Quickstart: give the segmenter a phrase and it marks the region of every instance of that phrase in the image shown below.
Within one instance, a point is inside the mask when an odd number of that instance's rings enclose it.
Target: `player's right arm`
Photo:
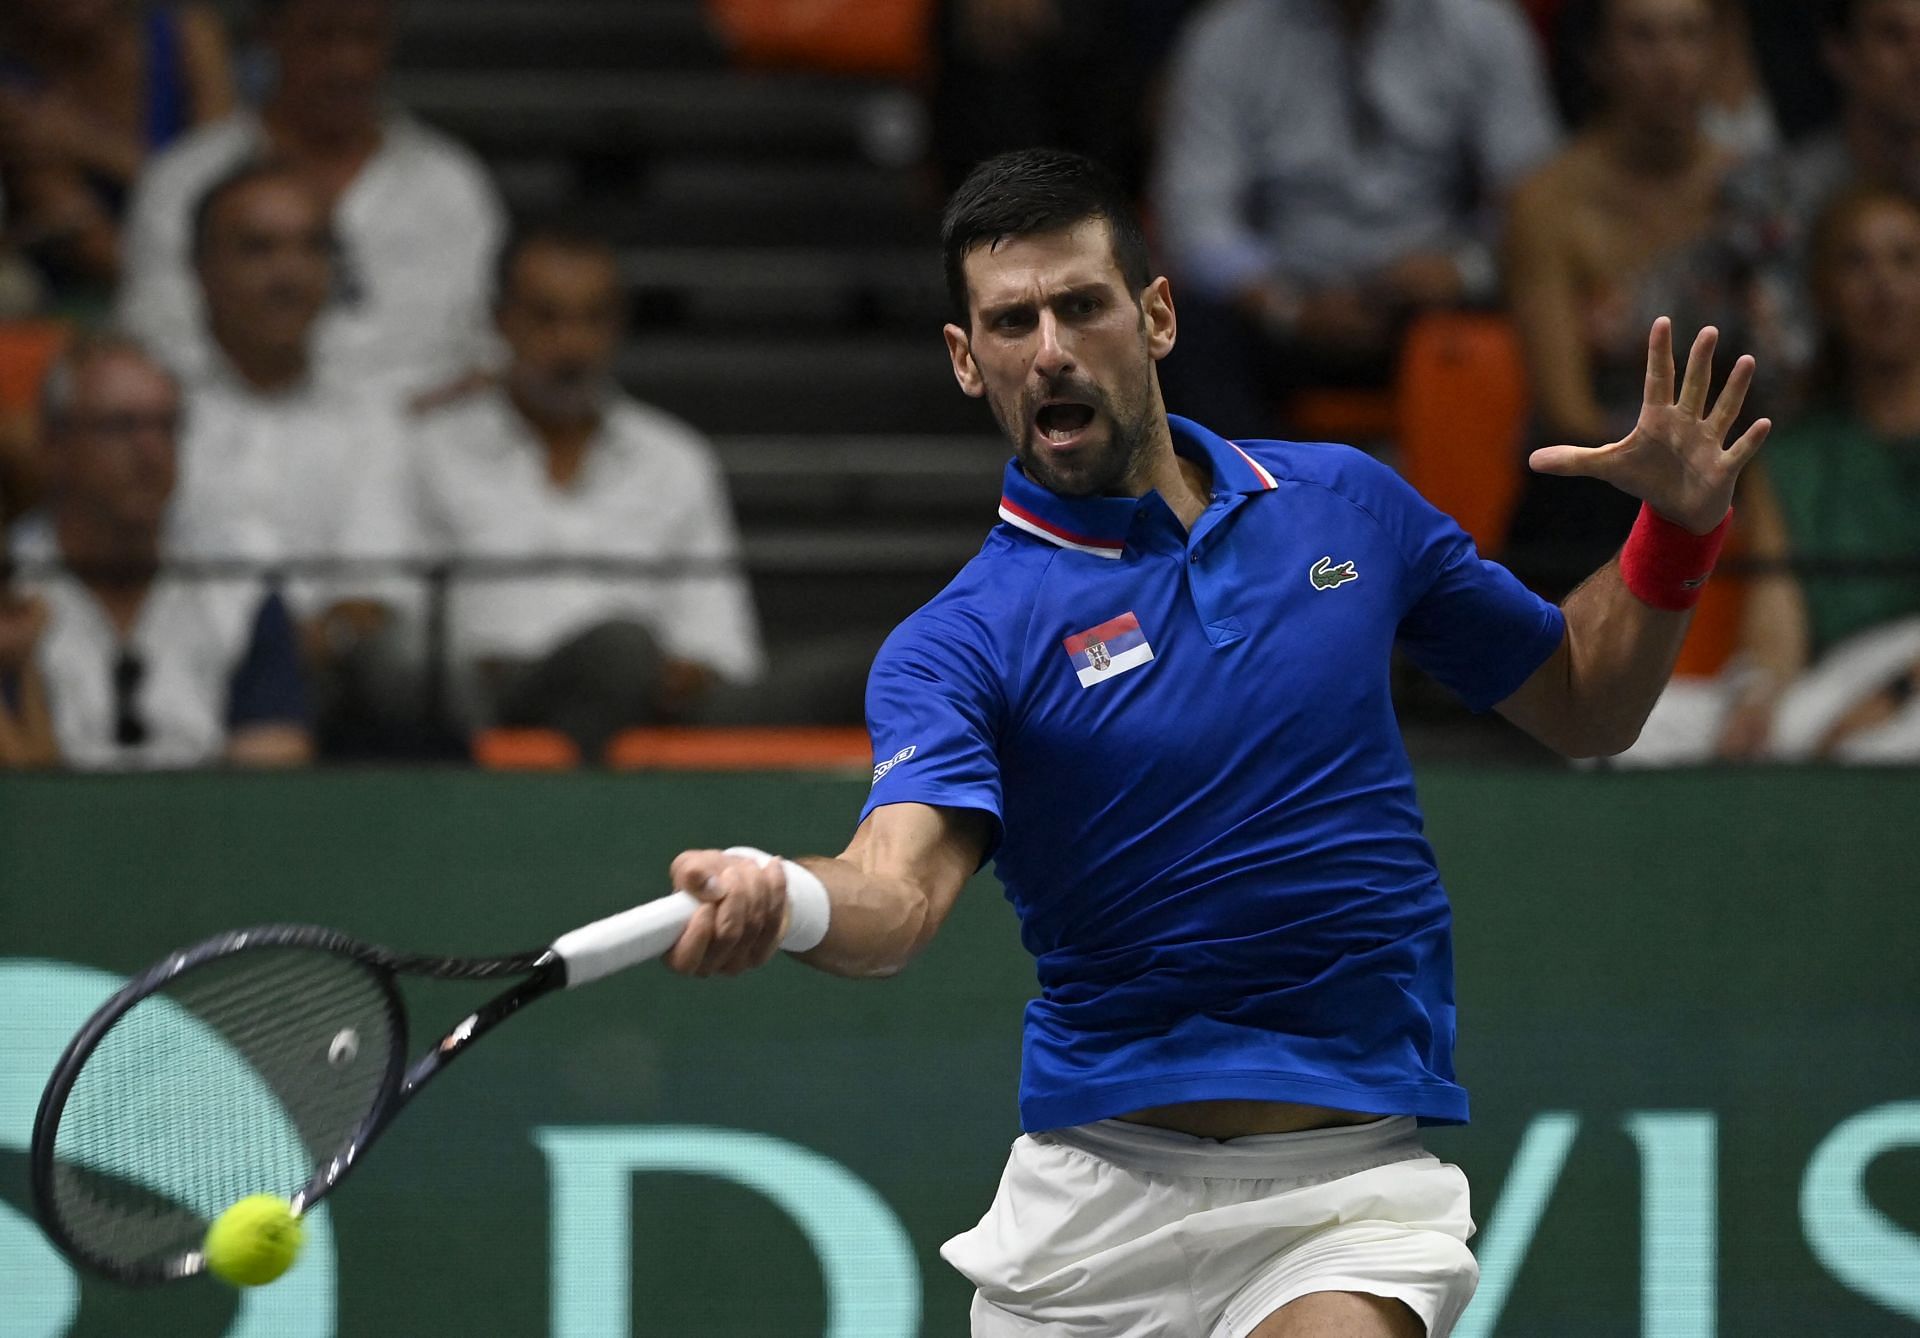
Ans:
[[[906,802],[877,806],[860,825],[847,848],[838,858],[810,857],[795,861],[825,887],[831,911],[826,935],[816,947],[794,956],[808,965],[842,977],[880,977],[897,973],[930,941],[950,911],[963,886],[981,864],[994,834],[993,818],[983,811]],[[671,969],[686,975],[736,974],[763,964],[773,956],[788,924],[787,870],[779,860],[766,863],[716,850],[690,850],[678,855],[670,867],[674,886],[705,901],[664,960]]]

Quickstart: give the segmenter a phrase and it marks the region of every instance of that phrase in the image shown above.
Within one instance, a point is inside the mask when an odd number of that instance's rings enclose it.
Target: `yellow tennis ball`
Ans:
[[[272,1195],[263,1194],[244,1197],[224,1211],[211,1225],[205,1238],[204,1253],[208,1268],[222,1279],[237,1286],[256,1286],[270,1283],[282,1275],[295,1261],[302,1242],[303,1228],[286,1201]]]

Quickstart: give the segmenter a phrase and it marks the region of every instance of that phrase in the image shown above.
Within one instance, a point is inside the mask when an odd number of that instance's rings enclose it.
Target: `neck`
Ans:
[[[1920,436],[1920,360],[1858,365],[1851,379],[1854,403],[1861,417],[1879,435],[1890,437]]]
[[[1150,456],[1151,464],[1141,492],[1157,491],[1186,529],[1190,530],[1208,504],[1212,482],[1210,473],[1205,466],[1187,459],[1175,451],[1164,411],[1160,411],[1156,416],[1155,440]]]
[[[266,394],[282,393],[298,385],[307,375],[309,362],[305,345],[284,347],[264,346],[221,338],[216,330],[216,340],[238,378],[252,388]]]
[[[299,109],[284,99],[276,98],[263,112],[262,121],[277,152],[290,159],[334,165],[357,161],[371,155],[379,147],[382,131],[378,120],[338,126],[314,121],[301,115]]]
[[[1682,175],[1694,166],[1705,148],[1705,139],[1696,129],[1677,135],[1665,128],[1634,123],[1619,117],[1609,117],[1601,123],[1597,133],[1605,154],[1618,165],[1637,175],[1666,177]]]
[[[1376,0],[1335,0],[1335,7],[1341,21],[1350,33],[1357,34],[1365,28],[1375,6]]]
[[[1844,131],[1849,152],[1864,177],[1870,181],[1907,189],[1920,185],[1920,134],[1887,123],[1856,106],[1849,110],[1844,120]]]
[[[597,413],[587,418],[559,418],[542,413],[513,389],[509,389],[509,398],[516,410],[533,431],[546,453],[548,478],[556,486],[566,486],[576,478],[585,461],[587,450],[600,427],[603,415]]]
[[[68,505],[56,513],[55,530],[62,559],[94,594],[113,609],[131,603],[135,608],[156,574],[159,564],[157,530],[133,529],[114,524],[109,518]]]

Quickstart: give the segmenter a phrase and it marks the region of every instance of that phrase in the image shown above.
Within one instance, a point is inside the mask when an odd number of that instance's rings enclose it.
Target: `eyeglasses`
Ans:
[[[137,700],[146,675],[147,667],[143,659],[127,648],[121,648],[112,664],[115,718],[115,740],[122,747],[137,747],[146,743],[150,736],[150,729]]]
[[[74,430],[98,437],[119,440],[129,439],[149,432],[177,438],[185,420],[181,412],[117,413],[75,414],[67,421]]]

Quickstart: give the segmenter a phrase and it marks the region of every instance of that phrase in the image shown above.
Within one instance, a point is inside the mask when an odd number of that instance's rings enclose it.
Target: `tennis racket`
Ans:
[[[593,981],[667,952],[701,903],[683,891],[568,932],[543,950],[493,958],[447,958],[399,954],[317,926],[271,925],[229,932],[175,952],[130,981],[92,1015],[65,1050],[38,1107],[29,1157],[38,1218],[51,1239],[73,1260],[118,1281],[139,1286],[186,1278],[205,1270],[202,1243],[211,1221],[244,1195],[275,1193],[300,1215],[328,1196],[419,1091],[485,1034],[541,996]],[[403,975],[454,981],[512,981],[409,1063],[408,1020],[396,980]]]

